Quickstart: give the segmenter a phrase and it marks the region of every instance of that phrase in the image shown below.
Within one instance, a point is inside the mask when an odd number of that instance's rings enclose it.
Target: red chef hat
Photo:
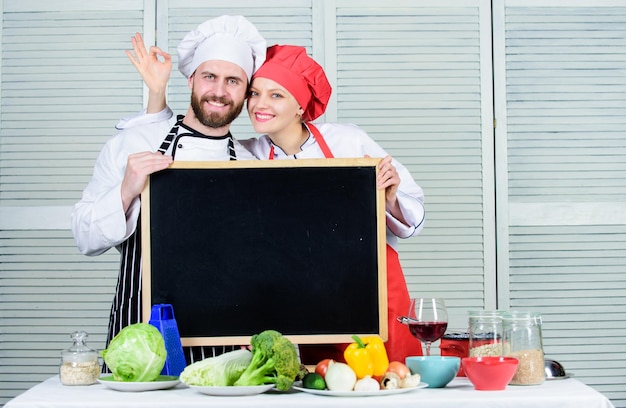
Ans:
[[[324,113],[332,92],[332,88],[321,66],[314,60],[308,56],[304,47],[287,45],[275,45],[267,48],[266,60],[253,76],[253,78],[260,77],[266,78],[277,82],[293,95],[300,105],[304,112],[302,117],[304,121],[312,121]]]

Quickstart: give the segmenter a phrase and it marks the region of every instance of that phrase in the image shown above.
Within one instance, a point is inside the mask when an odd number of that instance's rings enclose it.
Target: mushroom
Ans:
[[[400,388],[413,388],[419,385],[420,383],[421,378],[420,374],[415,373],[417,374],[408,375],[400,381]]]
[[[381,381],[381,389],[389,390],[393,389],[397,389],[400,388],[401,379],[396,373],[392,372],[386,372]]]

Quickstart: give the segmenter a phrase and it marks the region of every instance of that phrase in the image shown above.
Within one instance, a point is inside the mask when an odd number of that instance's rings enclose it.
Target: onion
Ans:
[[[387,372],[393,372],[395,373],[402,379],[410,375],[411,375],[410,369],[404,364],[398,361],[390,361],[388,367]]]
[[[328,366],[325,378],[327,388],[332,391],[352,391],[357,380],[357,377],[354,371],[347,364],[338,362],[331,361]]]

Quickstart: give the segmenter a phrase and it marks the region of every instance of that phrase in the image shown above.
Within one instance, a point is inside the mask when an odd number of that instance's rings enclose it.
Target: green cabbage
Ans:
[[[157,328],[147,323],[137,323],[123,328],[111,341],[107,349],[102,351],[102,357],[112,373],[114,381],[135,382],[147,382],[155,380],[160,374],[164,366],[167,354],[163,337]]]
[[[184,369],[180,376],[180,380],[186,385],[205,386],[232,386],[234,382],[238,379],[250,363],[252,359],[252,353],[244,349],[238,349],[220,355],[215,357],[206,358],[195,363],[191,364]]]

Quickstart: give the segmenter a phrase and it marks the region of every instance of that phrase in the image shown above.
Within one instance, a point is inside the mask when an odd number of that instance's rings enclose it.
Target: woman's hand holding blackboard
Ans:
[[[386,209],[397,219],[406,224],[397,199],[397,193],[400,182],[400,177],[395,167],[392,162],[392,156],[387,155],[378,165],[377,188],[385,190]]]

